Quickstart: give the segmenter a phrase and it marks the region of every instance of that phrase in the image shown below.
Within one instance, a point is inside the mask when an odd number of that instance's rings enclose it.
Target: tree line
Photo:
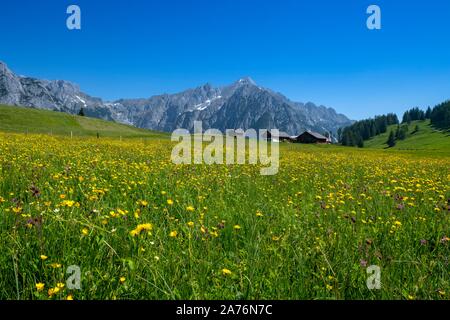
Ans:
[[[396,114],[391,113],[386,115],[377,116],[374,118],[357,121],[350,126],[338,130],[338,138],[341,144],[345,146],[353,146],[364,147],[364,141],[369,139],[375,136],[386,132],[389,125],[398,124],[400,123]]]
[[[433,108],[428,107],[425,111],[417,107],[407,110],[403,115],[401,125],[396,114],[390,113],[386,115],[377,116],[374,118],[357,121],[350,126],[338,129],[338,139],[341,144],[345,146],[352,146],[365,147],[363,142],[377,135],[387,132],[388,126],[397,124],[396,130],[392,130],[386,143],[390,147],[394,146],[397,140],[404,140],[409,130],[409,125],[413,121],[417,121],[430,120],[431,125],[437,128],[444,129],[450,129],[450,100],[438,105]],[[413,133],[418,131],[420,127],[416,126]]]
[[[431,124],[436,127],[442,129],[450,129],[450,100],[447,101],[442,103],[433,108],[430,115]]]

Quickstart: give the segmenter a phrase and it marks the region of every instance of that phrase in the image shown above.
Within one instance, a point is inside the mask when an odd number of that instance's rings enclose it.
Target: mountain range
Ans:
[[[175,94],[163,94],[144,99],[121,99],[110,103],[98,98],[92,97],[80,90],[79,86],[64,80],[49,81],[16,75],[0,60],[0,103],[77,114],[82,108],[85,115],[132,125],[141,128],[170,132],[178,128],[184,128],[192,131],[194,121],[203,121],[203,129],[215,128],[223,132],[227,129],[266,129],[275,128],[293,135],[309,130],[334,133],[341,127],[349,126],[353,122],[344,115],[337,113],[334,109],[309,103],[293,102],[281,94],[259,86],[250,78],[243,78],[228,86],[217,87],[207,84]]]

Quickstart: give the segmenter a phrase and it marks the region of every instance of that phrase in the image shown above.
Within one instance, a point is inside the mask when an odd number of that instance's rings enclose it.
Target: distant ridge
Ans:
[[[0,103],[11,105],[30,107],[76,114],[83,108],[87,116],[110,120],[143,128],[169,132],[179,128],[192,130],[194,121],[202,121],[204,129],[215,128],[223,131],[227,129],[265,129],[276,128],[292,135],[298,134],[306,130],[312,130],[321,133],[330,132],[334,135],[340,127],[344,127],[352,123],[346,116],[337,113],[334,109],[316,105],[310,102],[305,104],[291,101],[281,94],[259,86],[249,77],[243,78],[228,86],[217,87],[207,84],[175,94],[165,94],[151,97],[147,99],[123,99],[112,102],[105,102],[101,99],[92,97],[82,92],[77,85],[63,80],[49,81],[15,75],[4,63],[0,62]]]

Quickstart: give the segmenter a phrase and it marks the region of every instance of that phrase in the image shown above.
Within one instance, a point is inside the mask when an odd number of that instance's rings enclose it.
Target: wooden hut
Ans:
[[[298,143],[310,144],[315,143],[322,144],[326,144],[331,143],[330,139],[318,133],[310,131],[306,131],[294,139]]]
[[[293,142],[294,139],[288,133],[280,131],[278,137],[273,136],[271,132],[268,130],[262,134],[262,137],[268,140],[268,141],[279,142]]]

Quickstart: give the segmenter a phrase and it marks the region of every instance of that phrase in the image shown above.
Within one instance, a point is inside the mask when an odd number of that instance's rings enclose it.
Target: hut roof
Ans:
[[[323,140],[328,140],[328,138],[316,132],[311,131],[307,131],[304,133],[307,133],[318,139]]]
[[[288,133],[281,131],[279,131],[278,137],[281,138],[291,138],[291,137]],[[262,135],[263,137],[267,137],[267,136],[269,132],[270,136],[274,136],[273,135],[270,130],[266,130]]]

